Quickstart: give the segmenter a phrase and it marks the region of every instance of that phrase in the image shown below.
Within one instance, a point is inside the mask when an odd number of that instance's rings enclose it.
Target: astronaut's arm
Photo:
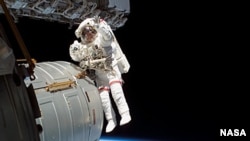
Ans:
[[[107,22],[102,19],[101,20],[99,16],[94,16],[93,21],[94,25],[93,23],[95,29],[103,36],[104,40],[108,41],[112,40],[113,36],[112,32],[111,34],[112,31],[110,27],[107,23]]]
[[[97,32],[98,32],[103,36],[104,40],[108,41],[112,40],[113,37],[111,32],[109,28],[107,26],[109,25],[104,26],[103,27],[101,23],[98,29],[97,27]]]
[[[81,42],[80,44],[76,39],[73,44],[71,44],[69,48],[69,52],[71,59],[78,62],[82,60],[83,59],[85,54],[82,48]]]

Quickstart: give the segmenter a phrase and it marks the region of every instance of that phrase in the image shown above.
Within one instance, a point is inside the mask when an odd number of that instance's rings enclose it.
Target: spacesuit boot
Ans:
[[[119,112],[121,116],[120,125],[123,125],[129,123],[131,120],[131,118],[128,105],[125,98],[123,90],[121,84],[121,82],[117,81],[112,81],[114,82],[110,82],[110,85],[112,96],[117,106]]]
[[[108,120],[108,124],[107,124],[105,132],[108,133],[112,131],[113,131],[113,130],[116,126],[117,125],[116,120],[110,119],[112,120]]]
[[[121,114],[121,117],[120,126],[124,125],[130,122],[131,121],[131,117],[129,111],[125,111],[127,112]]]
[[[100,94],[102,105],[104,112],[106,120],[108,121],[105,132],[108,133],[112,131],[114,131],[112,130],[116,127],[117,123],[116,120],[115,113],[112,107],[109,95],[109,91],[107,90],[102,90],[100,93]]]

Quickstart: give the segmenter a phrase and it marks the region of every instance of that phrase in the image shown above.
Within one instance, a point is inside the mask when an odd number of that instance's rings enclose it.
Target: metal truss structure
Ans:
[[[111,27],[113,31],[120,27],[124,26],[127,20],[127,18],[130,12],[130,5],[129,0],[4,0],[6,6],[10,11],[10,13],[13,17],[15,22],[17,23],[20,17],[26,17],[45,20],[58,22],[63,23],[68,23],[70,28],[75,25],[79,25],[83,20],[89,17],[95,16],[99,16],[105,20]],[[2,7],[0,7],[0,14],[4,14]]]

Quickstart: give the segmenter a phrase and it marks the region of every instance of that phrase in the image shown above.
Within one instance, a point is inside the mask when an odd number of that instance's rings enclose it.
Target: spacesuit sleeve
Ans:
[[[104,21],[100,22],[98,27],[97,30],[103,37],[105,39],[103,40],[110,41],[113,39],[113,36],[111,32],[112,32],[111,29],[108,24]]]
[[[104,39],[104,40],[108,41],[112,40],[112,36],[109,30],[108,30],[104,27],[100,27],[99,29],[98,27],[98,31],[101,35],[102,33],[102,35]]]

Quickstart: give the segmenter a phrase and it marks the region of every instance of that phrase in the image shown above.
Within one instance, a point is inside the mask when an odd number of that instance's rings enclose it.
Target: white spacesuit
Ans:
[[[15,64],[15,57],[13,53],[13,50],[8,46],[4,40],[0,37],[0,75],[12,74],[13,72],[13,71]]]
[[[122,81],[121,72],[126,73],[129,69],[129,65],[119,46],[111,29],[106,22],[96,17],[92,18],[89,18],[83,21],[76,30],[75,33],[77,38],[81,38],[81,43],[76,40],[74,42],[70,47],[70,55],[72,60],[80,62],[80,67],[84,69],[90,69],[95,71],[95,81],[100,93],[101,100],[105,115],[105,117],[108,122],[106,129],[107,133],[112,131],[116,126],[116,118],[111,104],[111,100],[109,94],[110,90],[118,110],[121,117],[120,125],[126,124],[130,122],[131,118],[128,105],[126,101],[122,87],[123,79]]]

